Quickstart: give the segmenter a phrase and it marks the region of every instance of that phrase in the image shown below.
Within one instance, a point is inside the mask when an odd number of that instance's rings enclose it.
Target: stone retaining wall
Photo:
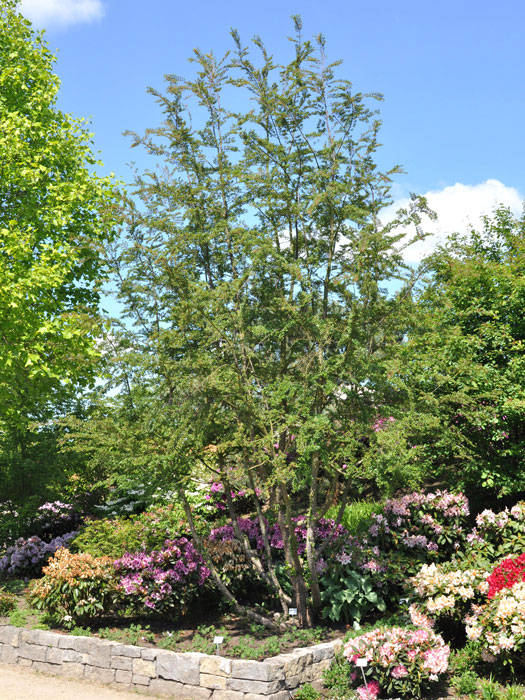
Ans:
[[[161,694],[187,700],[288,700],[300,685],[320,679],[323,670],[328,667],[336,651],[341,645],[340,640],[300,649],[261,661],[236,660],[193,652],[181,653],[121,644],[96,638],[60,634],[47,631],[22,629],[3,624],[0,628],[0,662],[18,665],[69,678],[81,679],[110,684],[119,688],[153,694]]]

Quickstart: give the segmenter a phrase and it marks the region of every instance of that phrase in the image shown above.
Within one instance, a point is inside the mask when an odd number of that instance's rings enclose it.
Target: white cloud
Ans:
[[[523,195],[514,188],[507,186],[494,178],[476,185],[466,185],[459,183],[437,190],[428,191],[425,195],[429,206],[438,216],[436,221],[423,220],[421,228],[425,231],[433,234],[405,249],[405,259],[409,262],[418,262],[434,250],[437,244],[444,242],[450,233],[465,233],[473,228],[480,229],[482,223],[481,218],[484,214],[490,215],[499,204],[510,208],[516,216],[522,211]],[[396,200],[389,208],[385,208],[382,219],[387,221],[393,218],[397,209],[407,207],[409,203],[409,198]]]
[[[83,22],[89,22],[101,18],[104,13],[104,7],[101,0],[21,0],[20,5],[20,9],[22,13],[35,24],[41,27],[53,25],[66,26]]]

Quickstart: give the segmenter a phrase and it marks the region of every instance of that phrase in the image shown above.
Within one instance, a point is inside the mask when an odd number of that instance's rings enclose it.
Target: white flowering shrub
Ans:
[[[489,585],[486,580],[488,573],[482,569],[451,569],[449,564],[441,565],[431,564],[422,566],[419,572],[410,580],[417,598],[418,606],[422,613],[436,619],[443,617],[450,617],[460,622],[469,611],[473,603],[481,603],[488,591]]]
[[[510,588],[503,588],[483,606],[475,606],[471,615],[466,618],[466,630],[468,639],[479,641],[483,648],[485,660],[493,662],[497,660],[504,662],[510,662],[525,666],[525,582],[518,582]]]

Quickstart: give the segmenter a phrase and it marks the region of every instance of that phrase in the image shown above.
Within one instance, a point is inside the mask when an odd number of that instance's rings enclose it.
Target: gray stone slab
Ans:
[[[166,651],[159,651],[157,655],[156,666],[156,676],[168,680],[174,680],[189,685],[199,686],[200,666],[200,661],[205,655],[192,652],[183,654]]]
[[[22,658],[29,659],[35,661],[45,662],[47,652],[47,648],[34,644],[30,644],[22,640],[18,649],[19,656]]]

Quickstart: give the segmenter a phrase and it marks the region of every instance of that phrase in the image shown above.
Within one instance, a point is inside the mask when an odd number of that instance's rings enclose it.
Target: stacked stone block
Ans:
[[[39,630],[27,630],[4,625],[0,627],[0,662],[18,665],[69,678],[87,680],[154,695],[164,695],[182,700],[288,700],[301,684],[318,681],[341,644],[339,640],[301,649],[261,661],[236,660],[193,652],[181,653],[122,644],[94,638],[61,634]]]

